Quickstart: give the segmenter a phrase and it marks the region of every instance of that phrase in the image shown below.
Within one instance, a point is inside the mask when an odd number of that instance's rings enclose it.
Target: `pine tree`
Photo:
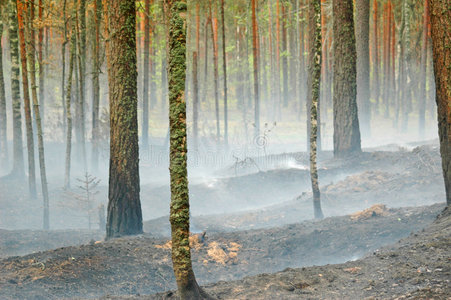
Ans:
[[[431,29],[434,67],[435,80],[436,84],[436,97],[438,116],[438,122],[440,142],[440,149],[442,160],[442,165],[445,184],[447,206],[451,205],[451,74],[450,70],[451,62],[451,38],[450,34],[451,22],[451,10],[449,6],[449,1],[445,0],[429,0]]]
[[[321,48],[321,0],[309,0],[308,8],[309,10],[309,26],[310,30],[309,35],[309,69],[308,75],[309,95],[311,105],[310,112],[310,120],[311,124],[310,129],[310,172],[313,195],[314,215],[316,219],[323,218],[323,213],[321,207],[317,165],[317,141],[318,119],[317,117],[321,75],[321,61],[322,57]]]
[[[113,0],[108,2],[106,13],[108,35],[107,50],[110,108],[110,159],[109,182],[109,196],[107,223],[107,239],[122,236],[142,233],[142,214],[140,201],[138,132],[137,115],[137,67],[136,44],[136,13],[135,0]]]
[[[170,217],[172,237],[172,261],[180,299],[205,299],[209,298],[197,284],[192,267],[189,239],[190,228],[189,223],[189,200],[187,170],[187,144],[186,121],[186,105],[184,92],[185,88],[186,64],[186,23],[187,7],[186,0],[165,0],[169,17],[168,39],[167,43],[168,51],[169,112],[170,130],[170,164],[171,196]]]
[[[25,175],[24,166],[23,144],[22,137],[22,124],[21,109],[20,86],[20,77],[19,54],[18,27],[18,22],[16,6],[16,0],[10,0],[8,4],[9,16],[9,28],[8,30],[11,61],[11,96],[12,100],[13,122],[13,166],[11,175],[19,179],[23,179]]]
[[[334,157],[342,157],[352,153],[361,152],[360,132],[356,99],[356,52],[353,13],[353,0],[333,0],[333,29],[334,41],[333,45],[334,59],[333,90],[334,90],[333,100],[334,118]]]

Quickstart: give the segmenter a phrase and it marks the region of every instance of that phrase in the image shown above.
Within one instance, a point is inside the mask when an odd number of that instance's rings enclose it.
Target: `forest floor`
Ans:
[[[312,221],[311,193],[306,192],[299,196],[276,203],[268,203],[263,207],[213,215],[194,215],[192,228],[193,264],[197,279],[202,285],[209,284],[206,288],[209,293],[221,299],[280,299],[305,297],[310,298],[361,298],[432,297],[445,299],[451,295],[450,278],[451,214],[447,211],[431,225],[443,208],[444,195],[438,148],[432,145],[406,150],[369,152],[348,160],[332,160],[326,156],[320,166],[320,176],[325,184],[321,187],[323,209],[327,219]],[[171,263],[167,216],[145,222],[146,234],[103,242],[101,231],[71,230],[45,232],[25,230],[0,230],[0,299],[24,299],[79,298],[150,295],[174,289],[175,285]],[[217,180],[209,197],[198,198],[198,207],[220,205],[212,201],[219,186],[238,197],[240,191],[249,196],[236,200],[250,205],[265,193],[277,194],[276,188],[283,190],[291,189],[301,181],[308,183],[308,173],[301,168],[275,168],[270,170],[245,174],[239,177],[230,176]],[[171,297],[171,293],[164,292],[149,299]],[[206,187],[200,184],[191,189],[198,192]],[[407,238],[397,244],[380,250],[383,246],[395,243],[403,238]],[[342,265],[310,266],[341,263],[351,261]],[[205,237],[201,239],[201,231],[206,231]],[[9,191],[4,184],[0,190]],[[256,274],[280,272],[261,276]],[[297,161],[306,160],[302,155]],[[235,172],[232,168],[223,172]]]

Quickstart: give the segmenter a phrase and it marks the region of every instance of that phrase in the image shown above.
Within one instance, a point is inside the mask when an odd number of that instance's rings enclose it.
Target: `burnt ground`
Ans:
[[[266,201],[264,207],[254,207],[259,198],[271,193],[269,198],[277,196],[277,187],[286,191],[299,185],[299,177],[306,186],[305,170],[301,168],[282,168],[216,180],[214,187],[194,183],[194,192],[210,189],[209,197],[195,197],[197,207],[215,206],[215,197],[225,190],[236,198],[229,205],[235,205],[240,202],[254,209],[230,211],[221,215],[193,215],[193,231],[207,230],[205,241],[199,241],[197,236],[193,237],[193,264],[198,281],[203,285],[220,281],[230,281],[207,286],[207,291],[218,298],[239,299],[283,299],[303,295],[308,298],[336,298],[389,297],[411,293],[421,298],[429,293],[438,298],[450,295],[449,270],[451,259],[446,250],[450,245],[450,217],[447,213],[423,233],[413,236],[389,249],[378,250],[430,225],[443,208],[444,204],[433,204],[444,200],[444,191],[437,146],[421,146],[410,151],[403,149],[392,152],[376,151],[346,160],[333,160],[325,156],[320,165],[320,174],[323,209],[326,216],[345,215],[379,204],[370,211],[356,215],[332,217],[319,221],[312,221],[311,195],[308,191],[290,199],[288,193],[284,193],[285,201]],[[0,299],[92,298],[108,295],[150,295],[175,288],[170,257],[170,245],[166,236],[169,232],[167,216],[144,223],[147,234],[103,242],[101,231],[73,230],[44,232],[23,230],[0,231]],[[343,265],[287,270],[281,273],[242,278],[263,273],[279,272],[284,269],[345,262],[354,261]],[[222,195],[218,205],[227,205],[226,197]],[[376,251],[377,255],[353,261]],[[164,193],[157,194],[151,197],[163,197]],[[394,251],[400,254],[382,254]]]
[[[279,271],[287,267],[298,267],[341,262],[356,259],[366,253],[373,252],[382,246],[395,241],[429,225],[445,206],[438,204],[425,207],[377,210],[373,213],[354,216],[333,217],[320,221],[308,221],[276,228],[212,234],[207,236],[203,243],[199,242],[196,235],[193,241],[193,260],[196,276],[201,284],[239,279],[245,276]],[[175,288],[170,257],[170,245],[166,239],[156,239],[146,235],[123,238],[110,241],[93,243],[87,245],[61,248],[19,257],[10,257],[0,261],[0,299],[46,299],[72,297],[100,297],[106,295],[121,295],[152,294]],[[435,260],[443,256],[442,251],[449,256],[441,261],[443,273],[448,275],[450,263],[449,253],[442,249],[441,241],[426,240],[434,236],[422,235],[424,244],[436,243],[437,255],[431,252],[429,258]],[[266,285],[259,285],[258,281],[266,276],[260,276],[253,288],[246,289],[242,292],[254,293],[257,289],[264,289]],[[399,260],[408,259],[413,267],[423,262],[416,262],[417,258],[398,255]],[[434,233],[450,244],[450,231]],[[241,298],[249,296],[237,294],[228,296],[222,293],[218,285],[218,297]],[[272,289],[258,297],[270,297]],[[304,282],[312,286],[317,283],[309,279]],[[382,260],[375,260],[374,264],[386,262]],[[446,225],[450,228],[451,217]],[[422,259],[428,259],[421,252]],[[434,267],[426,264],[427,269]],[[255,299],[250,293],[249,299]],[[234,290],[226,288],[229,292]]]

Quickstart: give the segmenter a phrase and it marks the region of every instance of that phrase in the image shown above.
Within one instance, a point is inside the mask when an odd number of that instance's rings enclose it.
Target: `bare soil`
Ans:
[[[317,221],[311,220],[313,215],[311,193],[295,193],[296,189],[308,191],[308,171],[301,168],[281,168],[215,180],[213,186],[197,182],[191,192],[196,192],[195,203],[198,213],[192,217],[192,244],[193,264],[197,279],[210,294],[220,299],[360,298],[394,298],[398,297],[447,299],[451,296],[450,279],[451,214],[448,209],[434,222],[443,209],[444,189],[437,146],[422,146],[409,151],[402,149],[392,152],[377,151],[344,160],[334,160],[326,153],[320,165],[320,175],[323,210],[327,218]],[[170,256],[169,225],[167,216],[145,222],[145,235],[117,239],[104,242],[102,231],[74,230],[56,231],[0,230],[0,299],[41,299],[86,298],[151,299],[174,298],[175,285]],[[230,209],[224,214],[200,214],[220,205],[238,206],[241,202],[246,209]],[[0,181],[2,191],[20,195],[21,187],[11,192],[6,187],[7,183]],[[279,189],[284,190],[285,201],[267,200],[278,195]],[[23,211],[24,207],[12,205],[9,213]],[[163,200],[165,191],[151,195]],[[347,262],[340,265],[312,266]],[[208,198],[201,192],[209,188]],[[263,205],[259,205],[258,199],[264,197]],[[8,211],[2,210],[1,216],[8,215]],[[28,200],[20,198],[21,206]],[[206,230],[206,235],[202,238],[200,232]],[[234,172],[233,168],[224,172]]]

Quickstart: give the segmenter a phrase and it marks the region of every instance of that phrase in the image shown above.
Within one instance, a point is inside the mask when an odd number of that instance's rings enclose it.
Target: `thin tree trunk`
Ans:
[[[143,78],[142,99],[143,103],[142,110],[142,145],[145,150],[148,148],[149,124],[149,68],[150,46],[150,0],[145,0],[144,25],[144,49],[143,53],[144,57],[143,64]]]
[[[370,81],[369,50],[369,12],[370,0],[357,0],[356,3],[356,41],[357,63],[357,101],[362,122],[361,123],[361,129],[364,136],[368,137],[370,132]]]
[[[16,0],[10,0],[8,4],[9,6],[9,30],[8,30],[11,61],[11,95],[12,101],[13,123],[13,167],[10,175],[19,179],[23,179],[25,174],[24,167],[22,132],[21,102],[20,93],[20,76],[19,53],[18,28],[18,20],[17,15]]]
[[[333,107],[334,105],[334,157],[342,157],[354,153],[361,152],[360,132],[356,99],[356,58],[355,39],[353,15],[353,0],[333,0],[333,21],[334,45],[333,49],[334,53],[334,76],[333,80],[334,86]]]
[[[186,116],[186,103],[184,97],[186,66],[186,31],[185,22],[187,6],[185,0],[165,0],[168,10],[170,22],[167,46],[169,50],[168,64],[169,98],[170,144],[170,169],[171,185],[171,204],[170,215],[172,242],[172,259],[175,277],[177,282],[179,296],[181,300],[192,299],[209,299],[208,295],[200,288],[196,281],[192,266],[189,239],[190,228],[189,224],[189,200],[187,170]]]
[[[33,108],[36,124],[38,144],[38,151],[42,192],[43,198],[43,230],[49,230],[49,198],[46,172],[43,134],[40,111],[37,92],[36,78],[34,44],[35,38],[35,34],[33,26],[34,16],[34,0],[29,0],[29,11],[27,21],[27,28],[29,40],[27,45],[28,47],[28,60],[30,68],[30,81],[32,94]]]
[[[210,9],[211,23],[211,36],[213,48],[214,68],[214,86],[215,106],[216,128],[217,146],[220,142],[220,126],[219,103],[219,87],[218,62],[218,58],[217,25],[217,19],[212,13],[211,2],[209,8]]]
[[[223,63],[223,67],[224,101],[224,141],[225,147],[228,147],[228,98],[227,75],[227,63],[226,50],[225,27],[225,19],[224,4],[224,0],[221,0],[221,10],[222,32],[222,45]]]
[[[276,54],[276,107],[274,108],[277,120],[280,119],[281,115],[280,108],[281,110],[281,96],[280,89],[281,91],[280,82],[280,4],[280,0],[276,0]]]
[[[373,95],[376,105],[376,109],[379,102],[380,91],[379,72],[380,67],[379,58],[379,42],[378,38],[379,32],[378,27],[379,29],[378,18],[378,0],[373,0],[373,43],[372,47],[373,59],[373,77],[371,90],[373,91]],[[371,131],[371,127],[369,127],[370,133]],[[370,108],[370,113],[371,111],[371,106]],[[371,112],[370,114],[370,119],[371,117]]]
[[[208,66],[209,62],[208,57],[208,30],[211,20],[209,16],[206,17],[204,36],[205,35],[204,47],[205,51],[204,58],[204,74],[203,87],[203,91],[202,102],[205,103],[206,101],[207,94],[208,88],[207,79],[208,81]]]
[[[74,63],[76,52],[76,29],[75,22],[73,22],[71,38],[70,47],[69,70],[67,82],[66,102],[65,104],[67,115],[66,140],[65,173],[65,180],[64,187],[68,190],[70,187],[70,176],[71,164],[72,142],[72,119],[71,108],[72,86],[72,82],[74,70]],[[73,13],[75,14],[75,10]]]
[[[63,108],[63,130],[66,129],[67,124],[66,123],[67,118],[67,114],[65,102],[65,85],[66,59],[66,55],[67,33],[67,25],[66,10],[67,0],[63,0],[63,21],[64,23],[63,38],[61,46],[62,71],[61,82],[61,101]]]
[[[34,148],[33,132],[31,112],[28,78],[27,53],[25,39],[24,14],[26,14],[26,8],[25,4],[21,0],[17,0],[17,13],[19,29],[20,49],[21,54],[22,74],[22,81],[24,102],[24,106],[26,125],[27,140],[28,160],[28,175],[30,196],[33,198],[36,198],[36,180],[35,171]]]
[[[288,99],[289,95],[288,86],[288,67],[287,34],[287,26],[286,22],[287,18],[286,14],[285,5],[284,1],[282,1],[282,54],[283,52],[282,61],[283,83],[283,106],[286,107],[288,106]]]
[[[256,5],[256,0],[252,0],[252,30],[253,52],[253,62],[254,96],[255,105],[254,110],[254,125],[255,127],[254,136],[256,139],[259,135],[260,127],[260,105],[259,88],[258,83],[259,83],[258,60],[258,38],[257,34],[258,30],[257,26]]]
[[[198,119],[199,99],[198,75],[198,57],[197,52],[193,52],[193,149],[196,153],[198,150]]]
[[[107,239],[122,236],[142,233],[142,214],[140,201],[138,127],[137,120],[137,74],[136,33],[135,27],[136,19],[136,13],[135,0],[111,0],[106,7],[108,38],[107,48],[110,108],[110,160],[109,183],[109,196],[107,224]]]
[[[451,76],[450,72],[451,60],[451,37],[448,30],[451,26],[451,10],[449,6],[449,1],[445,0],[429,0],[431,29],[434,69],[436,88],[436,95],[438,122],[440,142],[440,149],[442,160],[442,165],[445,185],[447,206],[451,205]]]
[[[5,86],[3,70],[3,48],[0,44],[0,170],[6,167],[8,163],[8,155],[7,134],[7,120],[6,103]],[[0,41],[2,40],[3,30],[3,20],[4,19],[0,18]],[[0,4],[0,11],[3,11],[4,4]]]
[[[44,31],[43,8],[43,0],[38,0],[38,15],[39,19],[38,42],[38,52],[39,74],[39,98],[40,110],[42,118],[42,125],[45,125],[45,81],[44,65],[43,56],[43,47]]]
[[[424,0],[423,30],[421,56],[420,73],[419,110],[419,135],[420,139],[424,139],[425,125],[426,103],[426,80],[427,82],[426,74],[426,70],[428,58],[427,56],[428,52],[428,27],[429,11],[429,7],[428,0]]]
[[[95,37],[93,40],[93,47],[92,49],[93,53],[92,57],[93,61],[92,80],[93,95],[92,104],[92,144],[91,165],[94,171],[98,171],[99,149],[99,121],[100,99],[100,87],[99,78],[101,69],[100,58],[100,27],[102,11],[102,0],[94,0],[94,15]]]
[[[317,219],[323,218],[323,213],[321,207],[317,165],[317,131],[318,123],[317,116],[321,77],[321,0],[309,0],[309,49],[309,70],[308,74],[309,96],[311,104],[310,123],[311,121],[310,132],[310,172],[313,195],[314,217]]]

